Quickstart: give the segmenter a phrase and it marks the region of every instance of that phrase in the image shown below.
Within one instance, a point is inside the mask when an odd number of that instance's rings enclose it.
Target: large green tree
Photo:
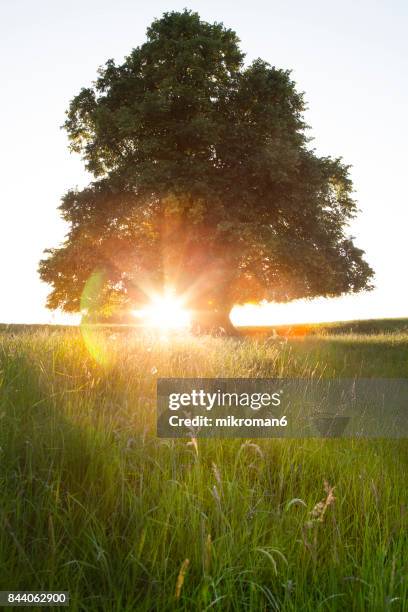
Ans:
[[[317,296],[335,296],[369,288],[372,271],[347,233],[348,222],[357,213],[347,166],[338,159],[317,156],[310,146],[303,117],[304,101],[287,71],[278,69],[259,59],[245,67],[236,34],[221,24],[202,22],[198,14],[187,11],[166,13],[147,29],[147,42],[133,50],[120,66],[109,59],[92,87],[84,89],[71,101],[65,125],[73,151],[80,153],[94,179],[86,189],[69,191],[63,198],[60,210],[70,229],[63,246],[46,251],[46,258],[40,262],[40,277],[53,287],[47,306],[71,312],[80,310],[84,287],[96,270],[101,279],[94,305],[98,312],[112,315],[149,300],[150,294],[171,287],[185,299],[203,328],[219,325],[230,328],[228,314],[233,304],[264,299],[280,301]]]

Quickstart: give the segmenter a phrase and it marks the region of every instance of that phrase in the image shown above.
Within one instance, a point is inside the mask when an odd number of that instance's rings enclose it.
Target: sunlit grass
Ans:
[[[402,331],[391,334],[330,336],[326,334],[292,340],[282,337],[263,339],[192,338],[184,335],[144,334],[122,328],[89,331],[96,355],[106,356],[98,361],[90,353],[79,330],[14,330],[2,331],[0,353],[0,480],[2,491],[0,510],[0,589],[58,589],[71,591],[72,610],[291,610],[403,610],[407,599],[407,512],[406,473],[408,461],[407,441],[297,440],[195,440],[161,440],[155,437],[155,387],[157,377],[374,376],[407,376],[408,334]],[[315,505],[328,500],[323,481],[334,487],[335,500],[329,503],[320,522]]]

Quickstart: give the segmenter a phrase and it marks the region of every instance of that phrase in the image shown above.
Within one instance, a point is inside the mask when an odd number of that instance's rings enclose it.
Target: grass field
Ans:
[[[155,437],[155,387],[157,377],[267,377],[271,376],[328,377],[333,376],[408,377],[408,320],[357,325],[317,326],[298,334],[285,332],[239,339],[142,336],[131,329],[89,329],[84,340],[79,329],[3,326],[0,330],[0,590],[70,590],[72,610],[92,611],[171,610],[379,611],[408,609],[407,440],[163,440]]]

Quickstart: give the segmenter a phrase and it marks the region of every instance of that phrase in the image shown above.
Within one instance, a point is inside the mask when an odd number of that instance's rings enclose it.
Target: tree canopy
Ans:
[[[67,191],[59,209],[70,228],[65,241],[59,248],[49,249],[40,264],[40,277],[53,286],[47,306],[71,312],[79,311],[85,285],[95,271],[103,275],[96,307],[106,314],[127,310],[149,300],[149,295],[170,286],[185,297],[201,321],[225,321],[233,304],[265,299],[281,301],[318,296],[335,296],[369,288],[372,271],[348,233],[348,222],[357,214],[348,167],[339,159],[317,156],[310,146],[303,115],[305,108],[303,95],[298,92],[288,70],[278,69],[259,59],[246,66],[236,33],[219,23],[204,23],[197,13],[186,11],[166,13],[148,27],[146,43],[134,49],[120,66],[110,59],[100,70],[94,86],[82,89],[70,103],[65,124],[72,150],[81,154],[94,179],[85,189]]]

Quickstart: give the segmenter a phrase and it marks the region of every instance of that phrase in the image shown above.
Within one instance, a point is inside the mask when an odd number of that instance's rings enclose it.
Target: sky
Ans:
[[[408,3],[402,0],[279,0],[233,0],[168,1],[106,0],[4,0],[0,5],[0,65],[2,78],[0,166],[1,174],[0,207],[0,322],[67,322],[65,315],[46,310],[45,301],[49,288],[38,279],[37,268],[44,249],[59,246],[67,230],[57,211],[61,196],[70,188],[85,186],[92,178],[85,173],[80,157],[68,151],[66,135],[61,128],[70,99],[95,79],[97,68],[111,57],[120,62],[132,49],[144,42],[146,27],[164,12],[188,8],[199,12],[205,21],[221,21],[238,33],[248,63],[259,56],[278,68],[291,69],[299,90],[304,91],[308,107],[306,118],[317,154],[339,157],[352,166],[351,175],[360,212],[349,230],[376,273],[374,292],[336,299],[235,309],[231,318],[238,323],[265,324],[408,316],[408,216],[406,179],[408,130],[406,115],[408,104]]]

